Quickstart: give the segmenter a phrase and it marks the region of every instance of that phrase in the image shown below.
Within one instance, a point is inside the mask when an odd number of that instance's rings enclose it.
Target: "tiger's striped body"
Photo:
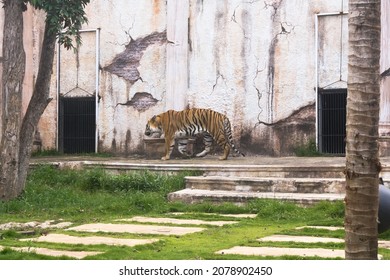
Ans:
[[[206,155],[210,152],[213,140],[215,140],[217,143],[224,151],[223,156],[219,158],[223,160],[227,159],[231,148],[237,153],[246,156],[236,149],[233,140],[230,121],[225,115],[209,109],[200,109],[194,108],[178,111],[170,110],[158,115],[152,117],[148,122],[146,126],[145,135],[149,136],[154,133],[164,133],[165,137],[165,156],[161,158],[164,160],[169,160],[174,146],[175,137],[188,137],[203,133],[205,147],[203,151],[195,156],[202,157]],[[178,149],[180,153],[185,154],[187,141],[180,140]]]

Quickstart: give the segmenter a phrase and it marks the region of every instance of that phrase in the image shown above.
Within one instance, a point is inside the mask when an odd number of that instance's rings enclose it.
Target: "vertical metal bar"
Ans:
[[[316,145],[318,150],[320,149],[319,144],[319,116],[318,112],[319,108],[318,103],[319,102],[318,95],[319,80],[318,75],[318,47],[319,49],[318,42],[318,14],[315,14],[315,117],[316,121],[315,125]]]
[[[98,127],[99,121],[99,87],[100,79],[99,75],[100,73],[99,69],[100,65],[100,28],[97,28],[96,31],[96,74],[95,83],[96,81],[95,88],[95,153],[98,153],[98,146],[99,140],[98,142],[99,132],[99,125]]]
[[[57,42],[57,49],[58,47],[57,54],[56,73],[56,83],[57,81],[56,88],[56,97],[57,99],[56,110],[57,117],[56,128],[57,135],[56,140],[56,150],[59,151],[59,120],[60,122],[59,113],[60,93],[60,44],[61,43]]]

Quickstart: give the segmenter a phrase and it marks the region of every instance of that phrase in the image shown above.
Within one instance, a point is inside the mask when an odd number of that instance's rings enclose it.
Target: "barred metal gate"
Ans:
[[[330,154],[338,154],[342,155],[345,154],[346,121],[346,111],[347,89],[327,89],[327,90],[318,90],[318,134],[318,147],[320,152]]]
[[[88,97],[66,98],[60,98],[59,111],[59,148],[60,152],[72,154],[73,153],[95,153],[95,136],[96,118],[95,97]]]

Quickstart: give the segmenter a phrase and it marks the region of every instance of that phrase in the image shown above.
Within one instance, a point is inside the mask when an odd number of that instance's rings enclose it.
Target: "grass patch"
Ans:
[[[206,225],[204,231],[183,236],[169,236],[147,235],[147,237],[158,238],[158,243],[133,247],[97,245],[91,246],[81,246],[45,243],[40,246],[56,249],[85,249],[101,251],[105,253],[86,259],[136,259],[140,260],[175,259],[272,259],[260,257],[229,255],[215,255],[216,251],[240,245],[247,246],[260,246],[255,240],[261,237],[274,234],[299,234],[295,227],[307,225],[323,225],[342,226],[344,217],[344,206],[342,202],[323,202],[311,207],[300,207],[292,203],[261,199],[252,201],[242,206],[238,206],[230,203],[219,204],[205,203],[190,205],[178,202],[167,202],[167,193],[184,188],[184,176],[195,174],[191,172],[183,172],[173,175],[145,171],[114,175],[101,169],[83,170],[60,169],[47,165],[42,165],[33,169],[29,175],[25,191],[19,198],[8,202],[0,202],[0,223],[54,220],[62,219],[76,224],[99,222],[112,222],[116,219],[127,218],[137,215],[160,217],[173,217],[172,212],[184,212],[185,215],[179,217],[207,220],[229,220],[216,214],[228,214],[255,213],[258,217],[251,219],[233,219],[240,223],[220,227]],[[63,233],[83,236],[94,235],[122,238],[144,238],[140,235],[123,233],[74,233],[58,229],[36,230],[35,236],[50,233]],[[24,244],[18,239],[24,237],[16,230],[0,231],[0,246],[6,247],[31,245],[37,247],[36,243]],[[30,253],[20,253],[7,249],[0,251],[0,259],[58,259]],[[341,236],[343,232],[331,233],[327,234],[325,230],[305,230],[306,235],[325,236]],[[389,233],[383,233],[384,238],[390,239]],[[390,258],[389,253],[381,251],[384,256]]]
[[[297,147],[294,150],[295,155],[299,157],[312,157],[323,156],[323,154],[318,151],[316,143],[314,139],[310,139],[307,143]]]

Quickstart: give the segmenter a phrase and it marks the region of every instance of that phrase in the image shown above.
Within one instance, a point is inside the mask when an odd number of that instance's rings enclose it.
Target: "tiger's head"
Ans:
[[[156,115],[149,119],[146,125],[145,134],[147,136],[152,136],[156,135],[158,138],[163,133],[162,130],[162,120],[161,116],[156,116]]]

